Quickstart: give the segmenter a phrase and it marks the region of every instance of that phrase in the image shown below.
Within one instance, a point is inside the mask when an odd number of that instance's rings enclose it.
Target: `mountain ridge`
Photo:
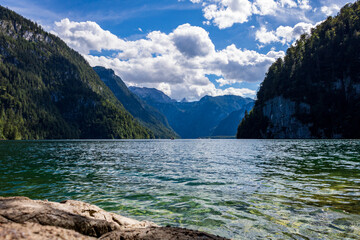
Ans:
[[[107,85],[117,98],[123,105],[128,112],[134,117],[144,126],[150,129],[154,134],[156,138],[173,138],[178,137],[176,133],[172,130],[167,121],[166,117],[157,110],[144,102],[136,95],[130,91],[126,85],[119,76],[117,76],[113,70],[104,68],[104,67],[97,66],[93,68],[103,82]]]
[[[245,104],[241,109],[231,112],[227,117],[220,121],[216,128],[214,130],[212,134],[212,136],[236,136],[238,126],[246,114],[246,113],[251,111],[253,107],[254,103],[255,102],[252,102]]]
[[[130,85],[129,90],[138,96],[142,99],[147,102],[153,102],[166,103],[170,103],[177,102],[176,100],[172,99],[164,93],[161,91],[155,88],[139,87],[131,86]]]
[[[243,98],[239,96],[229,95],[215,97],[207,96],[202,97],[199,101],[189,102],[178,102],[172,99],[160,91],[147,88],[130,87],[129,89],[135,93],[139,93],[147,92],[138,96],[150,105],[156,108],[166,116],[171,127],[183,138],[196,138],[213,136],[213,132],[221,121],[227,117],[232,112],[241,110],[243,106],[253,102],[253,100],[249,98]],[[235,136],[237,127],[241,119],[235,125],[229,126],[230,129],[234,129],[234,133],[231,135]],[[217,132],[217,133],[223,136],[226,131],[229,129],[225,127]],[[154,91],[156,96],[161,92],[161,98],[151,96],[151,91]]]

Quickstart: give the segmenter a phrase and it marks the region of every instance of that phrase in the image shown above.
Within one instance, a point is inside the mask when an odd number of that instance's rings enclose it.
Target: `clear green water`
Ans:
[[[81,200],[98,205],[104,209],[141,220],[146,219],[160,224],[178,226],[201,230],[235,239],[360,239],[360,141],[348,140],[193,140],[132,140],[130,141],[40,141],[0,142],[0,195],[5,196],[23,195],[35,199],[48,199],[54,201],[69,199]]]

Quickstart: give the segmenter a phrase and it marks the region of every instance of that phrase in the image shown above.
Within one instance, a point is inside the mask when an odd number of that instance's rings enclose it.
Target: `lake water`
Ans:
[[[0,195],[5,196],[23,195],[35,199],[48,199],[52,201],[60,201],[66,199],[82,200],[99,206],[107,210],[140,220],[150,220],[159,224],[185,227],[200,230],[235,239],[360,239],[360,141],[352,140],[176,140],[138,140],[106,141],[0,141]]]

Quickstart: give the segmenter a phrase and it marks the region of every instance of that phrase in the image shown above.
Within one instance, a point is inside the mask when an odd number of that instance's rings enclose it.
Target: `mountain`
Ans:
[[[100,79],[107,85],[114,94],[118,100],[122,103],[126,110],[132,114],[141,124],[151,130],[154,134],[156,138],[168,138],[177,137],[176,133],[172,130],[165,116],[157,110],[144,102],[136,95],[131,92],[127,87],[120,77],[116,76],[113,70],[102,67],[94,67],[95,72],[99,75]]]
[[[67,46],[60,38],[46,32],[36,24],[24,18],[12,11],[0,6],[0,133],[0,139],[49,139],[72,138],[150,138],[153,134],[142,126],[128,113],[106,85],[102,81],[81,55]]]
[[[130,91],[137,95],[138,96],[142,99],[147,102],[169,103],[173,103],[177,101],[173,99],[172,99],[165,94],[161,91],[154,88],[150,88],[142,87],[144,88],[135,87],[131,86],[130,88],[129,86]]]
[[[227,117],[220,121],[218,125],[214,130],[212,134],[212,136],[234,136],[236,135],[238,126],[240,122],[241,122],[245,115],[245,113],[251,111],[254,105],[253,101],[246,104],[239,110],[234,111],[230,113]]]
[[[336,17],[330,17],[311,31],[311,35],[304,35],[292,46],[288,49],[284,59],[279,59],[270,67],[257,95],[257,100],[254,108],[244,119],[238,128],[237,137],[242,138],[360,138],[360,77],[359,73],[360,65],[360,1],[344,6]]]
[[[243,98],[239,96],[233,96],[231,95],[215,97],[205,96],[200,101],[190,102],[178,102],[172,99],[160,91],[155,89],[131,87],[129,89],[149,104],[157,109],[166,116],[170,125],[175,131],[178,134],[183,138],[195,138],[212,136],[214,131],[220,122],[233,112],[241,109],[246,105],[253,102],[253,100],[249,98]],[[240,120],[234,124],[236,125],[229,126],[230,129],[234,127],[235,131],[229,136],[235,136],[236,128],[241,119]],[[219,130],[218,133],[223,136],[225,136],[225,132]]]

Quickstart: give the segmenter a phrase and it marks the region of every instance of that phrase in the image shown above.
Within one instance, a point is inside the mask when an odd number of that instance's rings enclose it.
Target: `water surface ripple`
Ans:
[[[178,226],[201,230],[235,239],[360,239],[360,141],[353,140],[169,140],[67,141],[0,141],[0,196],[24,195],[34,199],[48,199],[52,201],[60,201],[66,199],[82,200],[120,214],[142,220],[146,219],[160,224]]]

